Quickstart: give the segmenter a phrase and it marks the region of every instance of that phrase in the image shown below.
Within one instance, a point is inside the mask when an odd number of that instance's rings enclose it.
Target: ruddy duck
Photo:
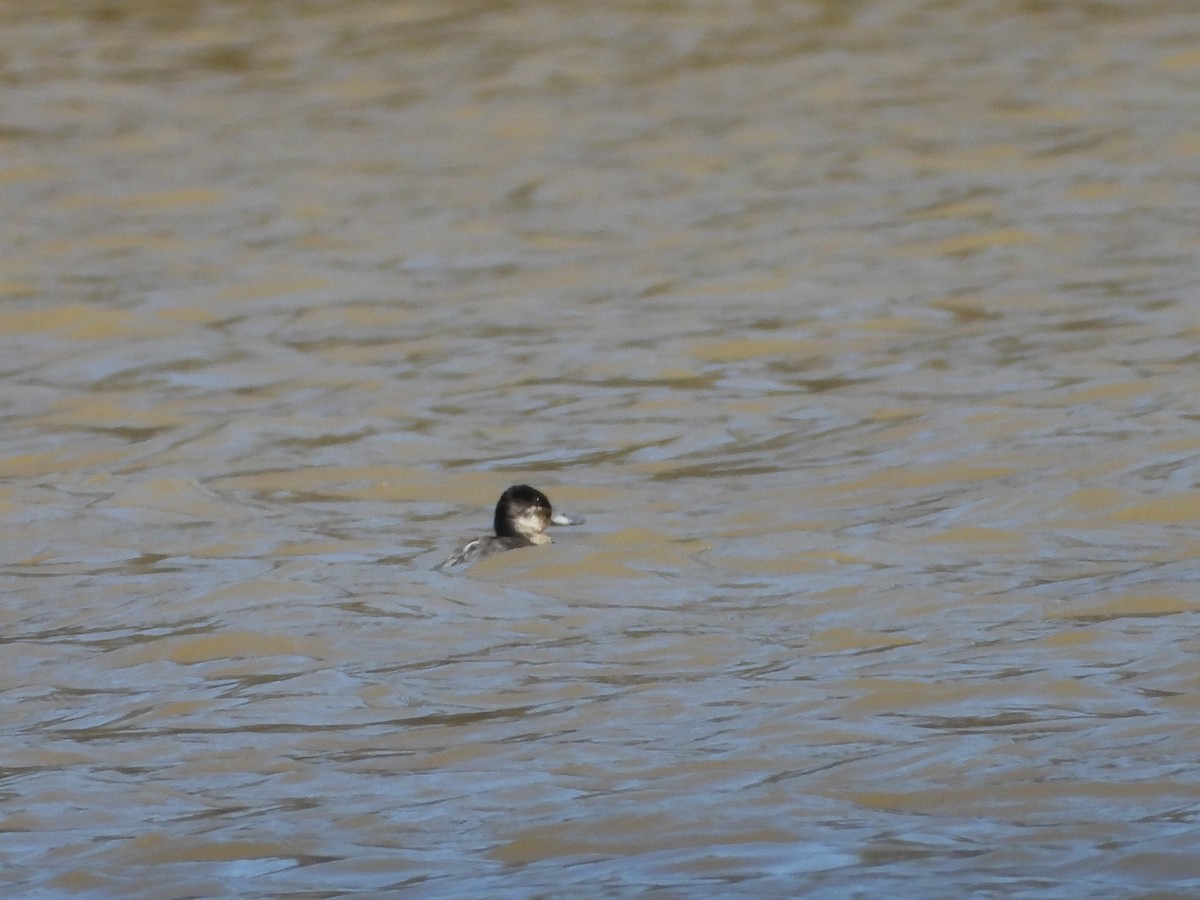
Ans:
[[[502,551],[552,543],[551,538],[544,532],[549,525],[574,525],[583,523],[583,519],[578,519],[554,512],[547,496],[531,486],[522,484],[509,487],[501,496],[495,507],[494,522],[495,536],[486,536],[472,540],[435,568],[441,569],[467,562],[471,562]]]

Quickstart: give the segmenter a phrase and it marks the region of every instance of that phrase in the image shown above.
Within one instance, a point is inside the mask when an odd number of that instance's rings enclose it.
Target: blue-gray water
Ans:
[[[820,2],[779,3],[153,2],[0,5],[0,191],[0,512],[2,516],[0,874],[9,896],[125,898],[415,896],[1185,897],[1199,890],[1200,360],[1200,9],[1184,3]],[[488,530],[494,498],[512,482],[531,482],[588,523],[556,532],[556,543],[446,574],[431,569],[465,539]]]

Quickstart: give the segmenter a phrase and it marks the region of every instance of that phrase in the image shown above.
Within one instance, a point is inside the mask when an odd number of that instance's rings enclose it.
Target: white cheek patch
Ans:
[[[543,516],[540,512],[535,511],[533,512],[528,512],[518,517],[515,521],[515,525],[519,533],[527,535],[533,535],[541,533],[545,527],[545,520]]]

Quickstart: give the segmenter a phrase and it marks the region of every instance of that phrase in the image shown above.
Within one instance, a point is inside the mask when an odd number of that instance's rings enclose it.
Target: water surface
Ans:
[[[0,259],[2,597],[0,859],[12,895],[114,897],[553,896],[1190,896],[1200,887],[1197,695],[1200,466],[1196,209],[1200,207],[1200,12],[1178,3],[841,2],[569,5],[550,2],[117,3],[80,13],[75,4],[0,5],[2,244]],[[496,496],[527,481],[588,522],[545,548],[509,553],[448,574],[431,567],[489,523]]]

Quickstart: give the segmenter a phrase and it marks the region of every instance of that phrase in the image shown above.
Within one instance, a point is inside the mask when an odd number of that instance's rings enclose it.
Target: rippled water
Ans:
[[[186,2],[0,5],[0,183],[7,201],[0,225],[0,509],[3,513],[0,860],[10,895],[123,897],[546,896],[1190,896],[1199,888],[1200,504],[1200,239],[1200,9],[1174,2],[800,2],[790,3]],[[556,543],[445,573],[431,568],[464,540],[487,529],[496,495],[513,482],[531,482],[588,524],[556,533]]]

